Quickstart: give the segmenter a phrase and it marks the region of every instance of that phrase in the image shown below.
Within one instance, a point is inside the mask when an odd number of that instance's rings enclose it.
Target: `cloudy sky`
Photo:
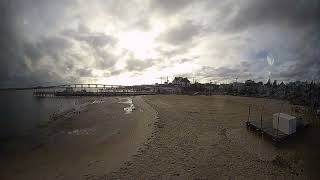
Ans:
[[[239,81],[249,79],[265,81],[270,77],[279,81],[308,80],[320,80],[320,1],[314,0],[192,0],[95,0],[88,1],[76,0],[1,0],[0,5],[0,87],[12,87],[72,83],[136,84],[151,84],[160,81],[160,77],[184,76],[202,82],[233,82],[237,77]]]

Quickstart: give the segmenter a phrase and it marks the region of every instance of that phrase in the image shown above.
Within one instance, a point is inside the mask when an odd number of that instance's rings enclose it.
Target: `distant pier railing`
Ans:
[[[126,86],[114,85],[92,84],[72,84],[68,85],[62,85],[58,86],[42,87],[33,90],[33,95],[37,97],[51,97],[72,96],[125,96],[148,95],[155,95],[156,93],[154,86],[149,85],[135,86]]]

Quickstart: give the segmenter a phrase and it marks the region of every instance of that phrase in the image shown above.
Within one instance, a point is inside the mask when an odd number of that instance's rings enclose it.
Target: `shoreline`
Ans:
[[[130,159],[141,152],[144,148],[145,143],[149,141],[153,133],[153,127],[156,120],[156,112],[145,102],[141,96],[133,97],[133,102],[135,109],[130,113],[126,113],[124,109],[127,107],[127,104],[118,103],[119,99],[117,97],[105,98],[103,103],[89,104],[86,110],[67,118],[62,118],[52,122],[48,123],[48,127],[42,128],[41,131],[47,134],[44,141],[27,152],[18,154],[12,157],[5,158],[2,162],[1,168],[3,172],[1,179],[85,179],[105,176],[109,173],[118,170],[122,164],[130,162]]]

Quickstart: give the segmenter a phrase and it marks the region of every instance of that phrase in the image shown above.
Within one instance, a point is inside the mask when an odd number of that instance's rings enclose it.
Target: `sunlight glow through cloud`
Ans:
[[[119,34],[119,46],[122,48],[129,50],[133,52],[135,57],[139,59],[143,59],[152,58],[154,54],[153,52],[153,48],[155,47],[154,37],[155,35],[151,33],[145,32],[134,31],[132,32],[124,32]]]

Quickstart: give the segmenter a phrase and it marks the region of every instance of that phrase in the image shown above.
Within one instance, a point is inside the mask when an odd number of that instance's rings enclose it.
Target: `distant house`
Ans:
[[[173,81],[172,82],[173,85],[181,87],[189,87],[191,85],[189,80],[187,78],[179,77],[175,77]]]

